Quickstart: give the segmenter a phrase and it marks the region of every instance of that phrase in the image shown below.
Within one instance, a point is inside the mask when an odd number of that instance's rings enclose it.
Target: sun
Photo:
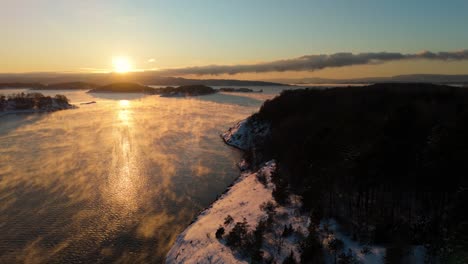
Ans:
[[[118,73],[126,73],[132,70],[132,65],[130,61],[127,57],[114,57],[112,61],[114,71]]]

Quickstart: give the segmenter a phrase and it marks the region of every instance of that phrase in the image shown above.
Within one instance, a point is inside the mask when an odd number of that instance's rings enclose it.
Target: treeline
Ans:
[[[304,209],[310,211],[317,221],[324,217],[334,217],[349,230],[353,238],[365,242],[388,244],[389,252],[404,252],[409,245],[420,244],[426,245],[433,259],[439,258],[445,262],[462,263],[468,261],[468,215],[464,209],[468,201],[468,181],[466,175],[468,168],[468,91],[464,88],[426,84],[377,84],[372,86],[337,88],[322,90],[306,89],[285,91],[278,97],[264,103],[259,112],[251,117],[271,123],[271,136],[255,146],[252,157],[262,157],[257,163],[274,157],[278,162],[278,172],[276,198],[286,197],[282,192],[293,192],[304,196]]]
[[[185,85],[177,87],[172,87],[170,86],[162,88],[155,88],[155,92],[156,94],[167,95],[167,96],[180,94],[182,95],[191,96],[203,95],[212,94],[218,91],[210,87],[204,85],[200,85],[196,84],[197,85]]]
[[[42,109],[46,109],[54,107],[66,107],[70,106],[69,101],[67,97],[63,95],[55,95],[54,97],[46,96],[40,93],[18,93],[6,96],[4,95],[0,95],[0,110],[25,110]],[[54,106],[54,102],[57,104]]]

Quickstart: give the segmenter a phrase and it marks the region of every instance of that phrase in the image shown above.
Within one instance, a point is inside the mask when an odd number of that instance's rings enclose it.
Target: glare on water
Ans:
[[[82,262],[86,263],[105,262],[160,262],[174,239],[201,209],[209,205],[238,175],[236,165],[241,153],[224,145],[218,135],[231,125],[255,112],[264,100],[273,96],[275,92],[263,94],[218,94],[194,98],[162,98],[155,96],[103,94],[94,95],[81,91],[53,91],[49,94],[61,93],[69,97],[80,108],[45,114],[0,116],[0,263],[27,262]],[[96,104],[78,105],[87,101],[96,101]]]

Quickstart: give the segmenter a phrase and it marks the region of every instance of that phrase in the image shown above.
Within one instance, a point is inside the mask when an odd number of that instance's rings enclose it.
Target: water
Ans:
[[[264,100],[274,97],[283,87],[261,87],[265,93],[245,94],[217,94],[193,98],[164,98],[134,94],[88,94],[82,91],[48,91],[43,94],[64,94],[81,108],[45,114],[6,115],[0,117],[0,263],[26,262],[31,263],[102,263],[113,262],[136,263],[160,263],[177,235],[188,225],[198,212],[210,204],[239,174],[236,164],[241,154],[223,143],[219,134],[238,121],[257,111]],[[3,95],[23,90],[0,90]],[[83,105],[78,103],[96,100],[97,104]]]

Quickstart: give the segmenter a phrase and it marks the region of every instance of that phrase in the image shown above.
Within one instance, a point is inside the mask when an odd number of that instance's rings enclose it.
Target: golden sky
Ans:
[[[0,37],[0,73],[39,72],[104,72],[115,71],[115,57],[127,57],[132,70],[144,70],[180,68],[191,66],[251,64],[296,58],[307,55],[349,52],[353,54],[391,52],[405,54],[414,54],[426,50],[433,52],[450,52],[468,49],[468,37],[466,33],[468,1],[458,0],[447,2],[431,0],[425,1],[423,9],[419,3],[400,0],[390,1],[362,0],[359,5],[352,1],[281,1],[259,0],[218,1],[212,0],[201,1],[125,0],[78,1],[66,0],[5,0],[0,9]],[[405,60],[392,61],[377,65],[350,66],[312,71],[265,72],[260,74],[246,73],[234,75],[198,76],[194,77],[253,79],[318,77],[325,78],[351,78],[419,73],[468,74],[468,61],[451,61]],[[119,72],[128,66],[121,64]]]

